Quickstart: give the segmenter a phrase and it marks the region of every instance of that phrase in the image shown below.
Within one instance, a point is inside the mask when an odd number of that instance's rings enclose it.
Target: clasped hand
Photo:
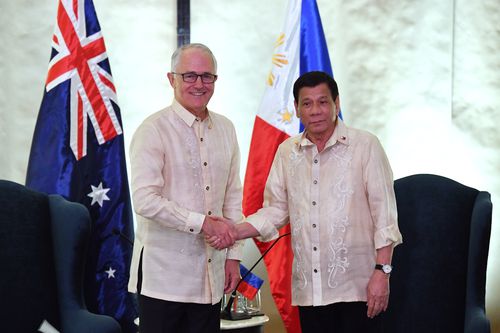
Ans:
[[[203,224],[202,229],[205,235],[206,242],[211,246],[218,250],[222,250],[223,249],[231,246],[235,243],[237,234],[236,232],[235,225],[228,219],[221,217],[210,217],[206,216]]]

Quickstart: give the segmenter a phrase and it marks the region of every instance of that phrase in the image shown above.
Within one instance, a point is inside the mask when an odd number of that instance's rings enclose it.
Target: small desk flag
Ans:
[[[241,282],[237,289],[241,294],[247,298],[252,300],[255,296],[262,285],[264,281],[260,277],[256,275],[251,272],[247,275],[248,269],[240,263],[240,275],[245,278]]]

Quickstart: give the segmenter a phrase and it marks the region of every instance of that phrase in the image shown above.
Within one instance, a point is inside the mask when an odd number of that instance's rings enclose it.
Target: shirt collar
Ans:
[[[172,103],[172,106],[175,113],[190,127],[192,127],[197,118],[197,117],[190,112],[185,108],[176,100],[174,99]],[[208,115],[204,120],[208,120],[209,124],[209,128],[211,128],[213,124],[212,119],[210,113],[207,109]]]
[[[349,140],[347,127],[339,117],[333,133],[326,143],[325,148],[332,146],[337,142],[342,144],[349,145]],[[313,145],[312,141],[307,138],[305,131],[300,135],[299,140],[296,144],[301,148],[307,146]]]

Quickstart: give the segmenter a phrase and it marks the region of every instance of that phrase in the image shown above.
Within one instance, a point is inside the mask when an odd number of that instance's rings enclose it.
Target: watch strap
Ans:
[[[393,267],[391,265],[387,264],[376,264],[375,267],[375,269],[380,270],[386,274],[390,274],[392,271]],[[388,268],[389,269],[384,269],[384,268]]]

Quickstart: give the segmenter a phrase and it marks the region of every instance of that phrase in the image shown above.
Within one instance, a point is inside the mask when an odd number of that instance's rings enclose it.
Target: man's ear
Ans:
[[[340,110],[340,100],[338,95],[335,100],[336,114],[338,117]]]
[[[299,119],[300,117],[300,111],[298,105],[299,104],[295,101],[294,100],[294,105],[296,113],[296,115]]]
[[[172,86],[173,89],[174,87],[174,79],[175,81],[174,74],[170,72],[166,74],[168,75],[167,76],[171,86]]]

